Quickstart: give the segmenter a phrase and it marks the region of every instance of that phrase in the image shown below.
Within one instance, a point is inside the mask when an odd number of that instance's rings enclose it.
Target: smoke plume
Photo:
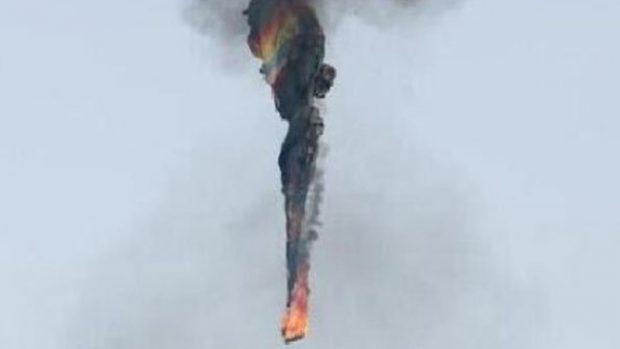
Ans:
[[[276,109],[282,119],[288,123],[288,130],[278,158],[281,177],[282,192],[285,199],[286,234],[287,288],[286,311],[281,325],[282,335],[286,343],[303,338],[308,328],[308,310],[310,258],[311,245],[318,237],[319,208],[323,189],[322,169],[317,172],[317,155],[319,151],[319,139],[323,132],[324,123],[319,110],[315,105],[315,99],[322,99],[330,89],[336,76],[335,68],[324,62],[326,40],[322,20],[332,27],[346,14],[355,14],[379,23],[388,18],[398,18],[394,9],[409,8],[433,9],[447,2],[434,2],[431,8],[430,2],[418,1],[349,1],[337,2],[321,0],[251,0],[246,9],[244,0],[232,1],[197,0],[188,11],[191,21],[202,30],[221,38],[234,38],[244,33],[240,18],[241,12],[245,15],[249,29],[247,44],[252,54],[262,62],[260,71],[272,91]],[[317,183],[317,173],[321,179]]]
[[[381,25],[390,25],[402,20],[409,20],[421,14],[435,14],[440,13],[459,3],[461,0],[343,0],[339,1],[321,0],[311,0],[325,28],[333,29],[344,16],[356,16],[370,23]],[[190,23],[200,31],[220,40],[228,40],[232,38],[241,39],[246,35],[246,26],[239,14],[247,7],[247,0],[193,0],[186,9],[186,17]]]

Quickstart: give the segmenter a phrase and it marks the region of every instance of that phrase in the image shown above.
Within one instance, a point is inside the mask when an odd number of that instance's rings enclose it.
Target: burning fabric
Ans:
[[[282,118],[290,124],[278,160],[281,176],[282,191],[285,199],[286,229],[287,291],[286,310],[282,320],[282,335],[286,343],[304,338],[308,327],[308,299],[309,293],[308,276],[310,268],[309,257],[311,244],[318,236],[315,229],[316,217],[307,217],[307,205],[312,211],[310,216],[317,215],[322,183],[316,183],[317,172],[316,165],[320,137],[323,132],[324,125],[318,109],[314,105],[315,98],[324,98],[332,85],[336,72],[332,66],[323,63],[325,36],[314,9],[312,0],[252,0],[245,12],[250,29],[248,44],[253,55],[262,60],[261,72],[272,89],[276,108]]]

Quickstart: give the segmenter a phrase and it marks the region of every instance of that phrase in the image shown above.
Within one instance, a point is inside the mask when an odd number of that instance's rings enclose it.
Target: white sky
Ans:
[[[326,100],[328,157],[324,227],[313,256],[311,333],[299,348],[535,348],[619,348],[620,300],[617,247],[620,242],[620,167],[617,160],[620,125],[617,93],[620,89],[620,3],[610,0],[465,0],[460,6],[432,19],[422,15],[380,29],[353,18],[346,19],[329,38],[328,59],[340,69],[336,87]],[[27,1],[0,1],[0,349],[74,349],[261,348],[279,346],[278,323],[284,300],[284,237],[276,158],[286,126],[276,116],[269,93],[242,42],[231,42],[231,51],[194,32],[182,19],[182,5],[174,0],[85,2],[73,0]]]

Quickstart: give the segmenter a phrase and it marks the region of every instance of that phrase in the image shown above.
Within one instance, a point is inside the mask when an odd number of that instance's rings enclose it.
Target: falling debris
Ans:
[[[283,339],[287,343],[301,339],[305,336],[308,328],[308,298],[310,291],[308,280],[310,265],[310,247],[317,238],[318,213],[323,187],[321,170],[317,170],[317,158],[319,151],[319,138],[323,134],[324,124],[319,110],[315,105],[315,98],[324,98],[331,87],[336,76],[336,69],[323,62],[325,47],[325,37],[311,0],[252,0],[245,12],[249,26],[248,45],[253,55],[262,60],[260,71],[272,89],[276,108],[282,119],[288,122],[289,127],[278,160],[281,176],[282,192],[285,199],[286,228],[287,292],[286,308],[281,325]]]

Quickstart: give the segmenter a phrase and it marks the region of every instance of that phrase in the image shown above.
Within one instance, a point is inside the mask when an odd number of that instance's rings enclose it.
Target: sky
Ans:
[[[312,256],[310,333],[296,348],[548,349],[619,348],[620,280],[616,247],[620,242],[620,167],[616,159],[620,145],[619,68],[620,3],[609,0],[464,0],[442,13],[402,13],[393,21],[374,21],[354,16],[343,17],[330,31],[326,59],[340,70],[335,87],[326,100],[326,192],[322,228]],[[185,4],[175,0],[86,2],[73,0],[23,2],[11,0],[0,2],[0,347],[4,349],[281,348],[278,325],[285,298],[284,223],[276,160],[286,125],[278,119],[271,96],[241,38],[218,39],[195,30],[184,15]]]

